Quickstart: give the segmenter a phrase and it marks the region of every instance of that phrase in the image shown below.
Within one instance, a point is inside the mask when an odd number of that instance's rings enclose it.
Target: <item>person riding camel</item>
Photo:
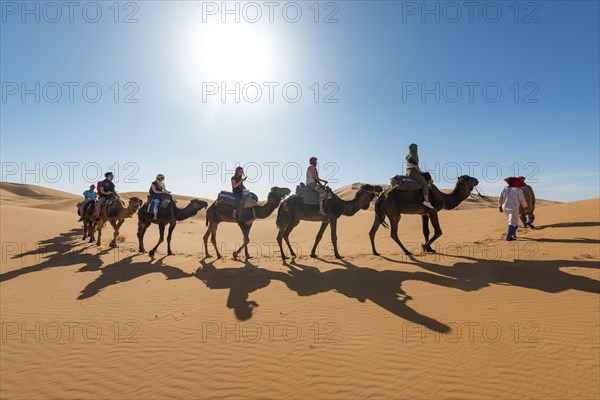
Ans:
[[[409,152],[405,158],[407,163],[406,170],[406,175],[410,178],[416,181],[422,185],[422,192],[424,199],[422,204],[431,209],[435,209],[432,205],[429,200],[429,186],[427,181],[423,176],[419,166],[418,148],[416,143],[415,145],[414,143],[409,146]]]
[[[89,189],[83,192],[84,199],[79,209],[79,213],[80,217],[79,222],[83,221],[83,216],[84,210],[89,203],[91,201],[95,201],[97,196],[97,192],[96,194],[95,189],[96,186],[94,184],[90,185]]]
[[[115,190],[115,186],[113,182],[114,176],[112,172],[108,172],[104,175],[106,179],[98,183],[98,190],[99,198],[95,208],[93,216],[98,220],[103,206],[107,199],[112,196],[116,194]]]
[[[234,204],[233,218],[237,221],[242,214],[243,207],[247,196],[249,192],[244,185],[244,181],[248,178],[244,174],[244,169],[240,166],[238,166],[235,171],[234,175],[231,179],[232,191],[236,199],[237,203],[237,208]]]
[[[324,216],[328,216],[324,210],[324,201],[326,197],[326,193],[325,189],[321,183],[328,184],[328,181],[319,178],[317,167],[317,158],[313,156],[309,160],[309,166],[306,172],[306,185],[318,194],[319,198],[319,213]]]
[[[153,181],[149,190],[149,194],[150,194],[153,207],[154,220],[158,220],[158,214],[159,206],[161,202],[165,195],[170,193],[166,190],[166,186],[164,181],[165,179],[164,175],[158,174],[156,177],[155,181]]]

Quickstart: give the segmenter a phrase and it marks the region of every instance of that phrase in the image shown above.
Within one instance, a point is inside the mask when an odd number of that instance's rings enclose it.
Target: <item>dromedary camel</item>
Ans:
[[[171,238],[178,221],[182,221],[195,215],[209,205],[206,202],[198,199],[193,199],[185,208],[178,208],[172,200],[168,208],[159,208],[158,215],[158,219],[154,220],[153,212],[149,212],[143,207],[138,210],[138,230],[137,235],[139,242],[139,252],[145,252],[143,241],[144,236],[147,229],[152,223],[157,223],[159,227],[160,238],[157,244],[150,250],[149,255],[153,256],[158,247],[164,240],[164,233],[166,225],[169,224],[167,243],[168,255],[172,255],[171,244]]]
[[[308,221],[321,221],[321,226],[316,237],[311,253],[311,257],[315,258],[317,245],[320,241],[327,226],[331,223],[331,236],[335,257],[339,259],[342,258],[338,251],[337,244],[337,219],[341,216],[352,216],[361,209],[365,210],[368,209],[371,200],[379,194],[383,189],[379,186],[374,186],[366,184],[360,186],[353,200],[347,201],[341,199],[332,192],[332,198],[327,200],[325,206],[326,217],[320,214],[318,205],[306,205],[300,196],[295,195],[288,198],[280,205],[276,223],[279,230],[277,239],[283,260],[287,258],[283,249],[282,242],[284,238],[292,257],[296,257],[289,241],[289,236],[293,229],[298,225],[301,220]]]
[[[249,208],[243,208],[241,215],[237,222],[238,225],[242,231],[244,238],[243,244],[240,248],[233,252],[233,257],[236,258],[244,248],[246,260],[251,258],[248,251],[247,246],[249,242],[249,234],[253,223],[255,219],[264,219],[271,215],[284,197],[290,194],[290,188],[271,187],[266,204]],[[222,258],[218,249],[216,239],[216,234],[219,222],[236,222],[233,217],[233,206],[229,204],[220,204],[216,201],[207,209],[206,216],[206,223],[208,228],[203,238],[206,259],[212,257],[209,253],[207,244],[209,236],[217,254],[217,258]]]
[[[94,236],[94,231],[96,228],[96,222],[94,216],[93,218],[93,213],[95,205],[95,201],[91,201],[87,204],[86,204],[83,210],[83,215],[80,216],[82,220],[84,229],[83,236],[82,240],[85,240],[89,235],[89,243],[93,243],[95,239]],[[79,208],[81,203],[77,203],[78,212],[79,216]]]
[[[456,207],[469,196],[474,187],[479,183],[477,179],[464,175],[459,177],[453,191],[449,194],[444,193],[431,184],[430,200],[435,209],[429,209],[422,204],[423,200],[421,189],[409,190],[396,189],[388,194],[382,193],[375,202],[375,220],[369,233],[373,254],[380,255],[376,250],[374,241],[375,235],[380,225],[388,227],[385,221],[386,215],[390,220],[391,237],[407,255],[411,254],[399,240],[397,232],[401,214],[418,214],[422,216],[422,226],[425,242],[421,245],[424,252],[435,252],[431,244],[443,234],[439,223],[438,212],[443,209],[450,210]],[[434,235],[429,239],[429,219],[434,227]]]
[[[138,209],[143,203],[141,199],[137,197],[133,197],[129,199],[127,208],[118,196],[117,196],[112,203],[102,208],[99,219],[97,223],[97,231],[98,235],[96,243],[99,246],[101,242],[102,229],[107,221],[109,221],[114,230],[114,235],[112,240],[109,245],[112,247],[117,247],[116,240],[119,234],[119,230],[125,219],[130,217],[137,212]]]

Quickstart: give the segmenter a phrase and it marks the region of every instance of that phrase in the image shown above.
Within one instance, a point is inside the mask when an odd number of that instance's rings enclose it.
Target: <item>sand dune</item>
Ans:
[[[167,257],[164,243],[154,257],[137,253],[136,218],[128,219],[122,227],[123,241],[118,249],[108,249],[110,229],[106,228],[101,248],[83,241],[74,206],[79,196],[40,187],[2,183],[0,189],[2,260],[0,271],[1,336],[0,393],[1,398],[305,398],[328,399],[369,398],[506,398],[597,399],[600,395],[600,312],[600,199],[560,204],[539,201],[536,213],[537,230],[519,229],[517,242],[502,241],[506,218],[482,199],[471,199],[464,209],[439,214],[444,234],[437,242],[438,254],[420,255],[421,229],[419,216],[403,216],[400,226],[400,238],[416,255],[404,256],[383,228],[376,237],[381,257],[372,256],[367,233],[374,218],[371,209],[339,220],[338,239],[343,260],[334,260],[328,231],[318,250],[320,260],[308,257],[319,224],[302,222],[291,236],[299,258],[283,264],[276,249],[274,215],[252,226],[250,252],[256,257],[245,263],[231,259],[231,254],[242,238],[237,225],[221,224],[217,242],[226,258],[203,260],[202,236],[205,231],[204,212],[177,226],[173,241],[174,256]],[[159,238],[155,225],[146,236],[147,249]],[[337,190],[344,199],[354,195],[350,185]],[[190,199],[178,196],[183,205]]]

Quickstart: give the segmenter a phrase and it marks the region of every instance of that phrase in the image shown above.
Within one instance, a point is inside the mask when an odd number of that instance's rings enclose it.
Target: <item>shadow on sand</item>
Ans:
[[[163,273],[168,280],[186,278],[192,277],[193,275],[185,272],[178,268],[163,263],[165,257],[158,259],[153,259],[148,262],[133,262],[133,256],[128,256],[117,262],[100,269],[101,275],[89,284],[83,289],[78,297],[80,300],[92,297],[98,294],[103,289],[113,285],[130,281],[152,273]]]
[[[74,265],[83,264],[76,272],[83,272],[100,271],[100,275],[83,289],[77,299],[84,299],[94,296],[106,287],[125,282],[153,273],[162,273],[169,279],[177,279],[193,276],[173,266],[165,265],[162,258],[156,260],[152,258],[146,262],[133,262],[133,256],[130,252],[131,248],[126,247],[120,248],[101,250],[94,244],[89,244],[81,240],[83,229],[73,229],[68,232],[53,238],[38,242],[36,248],[13,255],[11,259],[21,259],[25,262],[34,259],[37,263],[33,265],[9,271],[0,275],[0,282],[5,282],[24,275],[53,268],[69,267]],[[103,267],[104,262],[100,257],[111,253],[114,261]],[[124,257],[125,252],[130,255]]]
[[[83,264],[77,272],[100,271],[99,275],[80,292],[78,299],[83,300],[94,296],[107,287],[133,280],[152,273],[163,273],[167,279],[196,278],[210,289],[229,289],[226,306],[233,310],[238,321],[252,319],[253,311],[259,304],[249,298],[251,293],[266,287],[274,280],[284,283],[288,289],[302,297],[333,291],[362,303],[369,301],[398,317],[440,333],[450,332],[449,326],[410,307],[410,301],[414,299],[401,288],[404,281],[419,281],[467,292],[476,291],[491,285],[509,285],[553,293],[571,290],[600,294],[600,284],[598,280],[566,272],[565,267],[600,269],[600,262],[592,256],[584,259],[558,260],[521,260],[509,261],[480,259],[472,257],[449,255],[459,261],[450,266],[440,265],[412,256],[402,260],[381,256],[382,268],[376,269],[358,266],[347,260],[320,260],[335,267],[325,272],[296,260],[283,264],[289,271],[274,271],[258,267],[248,261],[241,267],[216,268],[212,262],[200,261],[201,266],[192,274],[165,263],[165,257],[134,262],[133,258],[137,253],[120,258],[116,253],[114,262],[104,266],[101,256],[119,249],[100,251],[93,245],[81,245],[82,229],[75,229],[54,238],[40,242],[36,249],[12,255],[12,259],[24,259],[38,256],[36,264],[0,274],[0,280],[4,285],[8,281],[24,275],[49,269]],[[401,271],[402,267],[411,265],[422,269],[417,271]],[[584,243],[596,243],[599,241],[588,239]]]
[[[31,273],[40,271],[51,268],[67,267],[76,264],[82,263],[85,265],[81,269],[87,271],[97,270],[101,267],[102,263],[100,256],[107,253],[109,251],[91,251],[98,249],[94,244],[89,244],[85,243],[83,247],[76,248],[76,246],[82,244],[81,237],[83,234],[83,229],[73,229],[56,237],[48,239],[38,242],[36,248],[16,254],[12,255],[11,259],[21,259],[24,263],[33,258],[38,263],[33,265],[10,271],[0,274],[0,282],[6,281]],[[3,258],[8,256],[8,254],[3,254]],[[4,252],[9,250],[5,247]]]
[[[570,222],[551,224],[547,225],[539,226],[536,225],[535,230],[542,230],[548,228],[563,228],[586,227],[593,227],[600,226],[600,222],[596,221],[587,221],[585,222]]]

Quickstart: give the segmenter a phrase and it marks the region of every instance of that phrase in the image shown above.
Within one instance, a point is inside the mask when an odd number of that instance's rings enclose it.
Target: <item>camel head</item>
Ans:
[[[130,198],[129,201],[128,208],[132,213],[133,214],[134,213],[142,206],[143,202],[140,198],[133,196],[135,197]]]
[[[278,202],[285,197],[291,193],[291,190],[288,188],[282,188],[278,187],[274,186],[276,187],[272,187],[269,193],[268,198],[271,199],[271,196],[272,197],[278,201]]]
[[[187,207],[191,209],[192,212],[193,210],[194,215],[196,214],[203,209],[208,207],[208,203],[204,201],[197,199],[192,199],[188,205]]]
[[[475,178],[471,177],[467,175],[463,175],[458,178],[456,185],[457,188],[462,187],[467,189],[469,193],[473,190],[474,187],[478,185],[479,181]]]
[[[361,198],[361,208],[364,210],[368,209],[369,205],[373,198],[378,196],[383,191],[382,187],[377,185],[363,184],[359,188],[356,196]]]

